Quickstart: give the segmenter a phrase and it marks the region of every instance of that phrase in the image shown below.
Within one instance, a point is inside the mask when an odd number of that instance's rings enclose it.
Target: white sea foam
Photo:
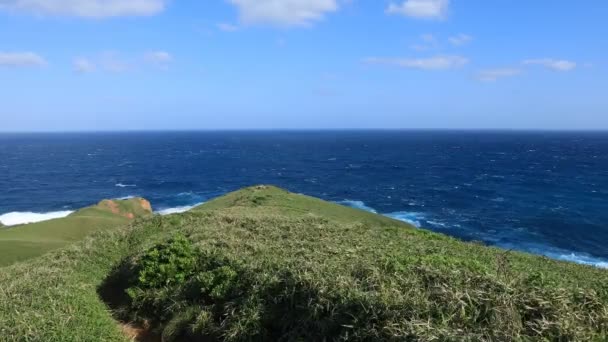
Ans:
[[[123,188],[132,187],[136,187],[136,185],[134,184],[128,184],[118,183],[114,185],[117,187]]]
[[[374,209],[366,205],[363,201],[351,200],[344,200],[337,203],[348,206],[354,208],[363,210],[374,213],[378,212]]]
[[[205,202],[203,202],[192,205],[186,206],[181,206],[163,209],[156,211],[157,214],[164,216],[173,214],[182,213],[186,212],[198,206],[203,204]]]
[[[386,214],[384,215],[393,218],[397,220],[405,222],[419,228],[422,227],[422,222],[420,222],[424,219],[425,215],[423,213],[413,212],[399,211],[401,212],[397,212]]]
[[[581,264],[587,265],[594,266],[599,268],[608,269],[608,260],[604,260],[596,258],[586,255],[573,253],[565,254],[557,254],[557,255],[550,253],[545,254],[549,257],[554,258],[559,260],[568,261]]]
[[[393,218],[397,220],[405,222],[419,228],[423,226],[421,221],[426,217],[423,213],[415,212],[400,211],[398,212],[383,214],[382,215]],[[375,209],[366,205],[363,201],[351,200],[345,200],[337,203],[344,205],[355,208],[367,211],[373,213],[379,213]]]
[[[585,253],[576,252],[556,247],[538,243],[524,243],[520,244],[504,243],[498,243],[497,246],[506,249],[518,250],[534,254],[545,256],[552,259],[571,262],[606,269],[608,269],[608,259],[598,258]]]
[[[0,221],[3,225],[7,226],[11,226],[23,224],[34,223],[65,217],[74,212],[72,211],[58,211],[54,212],[43,213],[25,212],[12,212],[0,215]]]
[[[433,226],[438,227],[444,228],[448,228],[448,224],[442,222],[430,220],[428,220],[427,223]]]

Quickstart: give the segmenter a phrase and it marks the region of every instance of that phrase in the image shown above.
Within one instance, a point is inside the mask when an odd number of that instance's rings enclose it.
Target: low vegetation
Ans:
[[[608,271],[463,242],[441,235],[413,228],[398,221],[270,187],[253,187],[227,195],[184,214],[138,220],[128,227],[98,232],[83,241],[32,260],[0,269],[0,340],[55,341],[129,341],[124,329],[138,332],[139,336],[166,341],[462,341],[605,341],[608,337]]]
[[[94,206],[82,209],[64,218],[46,221],[32,224],[7,227],[0,227],[0,267],[42,255],[48,251],[63,247],[71,243],[81,240],[93,232],[115,228],[126,224],[133,219],[152,215],[152,210],[148,201],[140,198],[133,198],[126,200],[105,200]]]

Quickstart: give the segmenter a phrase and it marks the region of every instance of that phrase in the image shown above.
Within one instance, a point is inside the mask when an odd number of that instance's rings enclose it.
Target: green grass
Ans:
[[[273,341],[352,341],[606,341],[608,337],[608,271],[467,243],[427,231],[414,229],[400,222],[270,187],[254,187],[230,194],[183,214],[137,220],[127,227],[97,232],[80,242],[41,257],[0,269],[0,341],[127,341],[115,319],[145,326],[167,341]]]
[[[380,226],[400,226],[406,228],[415,228],[404,222],[358,209],[354,209],[301,194],[295,194],[279,188],[270,186],[257,186],[243,189],[212,200],[194,209],[193,212],[209,212],[219,210],[224,212],[237,214],[244,211],[252,214],[265,215],[279,215],[291,217],[318,217],[343,223],[350,223],[357,222],[369,225]]]
[[[118,212],[113,212],[107,205],[108,201],[101,202],[97,205],[82,209],[64,218],[51,220],[37,223],[10,227],[4,227],[0,229],[0,267],[39,256],[50,251],[81,240],[93,232],[117,227],[128,223],[130,219],[124,215],[131,212],[135,218],[152,214],[141,206],[141,199],[134,198],[127,200],[114,200]]]

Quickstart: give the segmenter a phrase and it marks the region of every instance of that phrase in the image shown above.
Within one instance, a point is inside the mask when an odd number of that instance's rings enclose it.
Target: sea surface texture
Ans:
[[[0,221],[7,225],[38,221],[67,215],[71,211],[97,202],[102,199],[142,196],[150,200],[158,213],[165,214],[184,211],[207,200],[242,187],[257,184],[272,184],[297,192],[390,216],[418,226],[464,239],[602,267],[608,267],[608,133],[381,131],[293,132],[192,132],[168,133],[0,134]]]

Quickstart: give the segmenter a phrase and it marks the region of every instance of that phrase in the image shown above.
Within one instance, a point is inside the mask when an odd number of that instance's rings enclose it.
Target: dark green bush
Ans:
[[[183,236],[179,235],[166,243],[155,246],[144,254],[139,262],[138,283],[138,287],[143,288],[157,288],[165,286],[178,285],[183,283],[194,272],[198,258],[198,254],[190,240]]]

